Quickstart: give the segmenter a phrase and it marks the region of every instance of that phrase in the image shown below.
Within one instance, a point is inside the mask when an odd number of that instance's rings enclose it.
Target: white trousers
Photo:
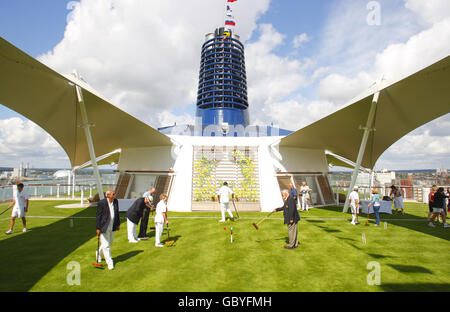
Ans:
[[[165,223],[157,222],[155,224],[156,231],[155,229],[155,246],[161,244],[161,237],[163,232],[164,224]]]
[[[229,207],[229,203],[230,202],[226,203],[221,202],[220,204],[221,210],[222,221],[225,221],[226,219],[225,215],[225,211],[227,211],[230,217],[233,218],[233,215],[231,209]]]
[[[304,211],[304,210],[308,211],[309,207],[308,206],[308,200],[306,199],[306,195],[303,195],[301,198],[301,210]]]
[[[404,197],[398,197],[394,198],[394,207],[396,210],[400,209],[404,209],[403,198]]]
[[[129,242],[134,241],[138,241],[136,231],[137,224],[134,223],[127,218],[127,228],[128,238]]]
[[[99,252],[100,256],[104,255],[103,256],[109,268],[111,268],[114,266],[113,261],[111,255],[111,246],[113,242],[114,237],[114,233],[112,230],[108,229],[105,233],[101,233],[100,236],[100,242],[101,244],[99,248]]]

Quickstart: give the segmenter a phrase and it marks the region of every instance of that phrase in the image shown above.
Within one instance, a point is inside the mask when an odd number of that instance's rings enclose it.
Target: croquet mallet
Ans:
[[[6,212],[12,207],[10,205],[7,209],[0,213],[0,215],[2,215]]]
[[[236,222],[237,221],[241,220],[241,218],[240,218],[237,210],[235,204],[234,200],[232,200],[233,205],[237,216]]]
[[[96,268],[103,268],[103,265],[100,263],[98,261],[100,255],[99,253],[100,239],[100,235],[98,235],[98,243],[96,257],[96,263],[92,263],[92,265]]]
[[[166,245],[168,245],[172,246],[175,242],[176,241],[169,241],[170,236],[169,233],[169,225],[167,221],[167,228],[166,226],[168,235],[168,241],[165,242]]]
[[[255,230],[259,230],[259,225],[271,216],[274,212],[272,211],[271,213],[262,219],[257,222],[258,223],[253,223],[253,226],[257,229]]]

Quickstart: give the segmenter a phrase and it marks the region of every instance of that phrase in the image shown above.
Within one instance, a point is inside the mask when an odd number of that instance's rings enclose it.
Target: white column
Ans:
[[[375,93],[372,101],[366,125],[367,126],[363,128],[364,132],[357,159],[352,178],[350,186],[346,200],[343,210],[344,214],[348,211],[349,207],[349,196],[353,189],[356,183],[356,181],[361,165],[370,133],[374,130],[373,125],[376,113],[376,107],[379,99],[380,91]]]
[[[58,195],[56,195],[58,199],[60,196],[60,186],[61,185],[57,184],[57,188],[56,193]]]
[[[76,198],[75,197],[75,171],[73,171],[72,176],[72,199]]]
[[[94,147],[90,130],[91,125],[89,124],[88,119],[87,113],[83,97],[82,90],[78,85],[75,86],[77,94],[78,102],[82,119],[82,125],[81,125],[85,132],[86,139],[93,168],[94,174],[96,181],[98,192],[100,200],[104,199],[103,188],[96,159]],[[79,77],[75,72],[75,76]]]
[[[70,170],[68,175],[67,190],[67,196],[69,197],[71,193],[70,187],[71,183],[71,172]]]

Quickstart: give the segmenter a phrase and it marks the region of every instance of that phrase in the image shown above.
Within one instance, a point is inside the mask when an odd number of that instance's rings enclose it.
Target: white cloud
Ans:
[[[250,105],[250,115],[252,119],[252,124],[261,124],[266,125],[275,119],[276,120],[277,116],[272,114],[277,102],[283,102],[285,98],[295,94],[298,89],[308,84],[308,80],[302,72],[303,66],[309,66],[307,62],[303,63],[297,59],[286,57],[280,57],[273,51],[279,46],[283,44],[286,36],[280,33],[270,24],[263,24],[258,27],[260,35],[257,41],[247,45],[246,50],[247,76],[249,84],[248,89],[248,94]],[[291,124],[289,128],[297,128],[297,123]]]
[[[162,128],[163,127],[170,126],[175,124],[181,125],[188,124],[193,125],[195,122],[193,116],[190,115],[186,113],[182,115],[175,115],[172,113],[168,111],[162,111],[158,116],[158,121]]]
[[[114,104],[154,127],[159,127],[160,115],[175,109],[182,109],[195,103],[201,50],[205,35],[224,25],[226,4],[222,1],[198,0],[183,1],[175,0],[154,1],[142,0],[98,0],[94,1],[82,1],[75,9],[67,26],[63,40],[51,51],[39,58],[46,64],[62,73],[68,73],[75,69],[83,76],[85,80]],[[257,18],[268,9],[270,0],[256,0],[254,1],[239,1],[233,4],[237,25],[236,30],[244,41],[249,39],[256,26]]]
[[[339,58],[345,59],[344,66],[333,66],[328,75],[319,82],[318,93],[321,99],[330,101],[337,104],[345,103],[366,89],[383,74],[388,79],[392,81],[398,80],[436,62],[450,54],[450,18],[449,1],[425,1],[405,0],[404,5],[411,11],[393,14],[383,13],[383,23],[392,20],[394,16],[401,16],[400,21],[404,21],[405,17],[411,18],[410,14],[428,22],[419,29],[409,36],[407,31],[403,31],[401,24],[397,23],[397,27],[392,28],[393,33],[392,38],[405,38],[393,41],[385,39],[387,29],[380,29],[374,41],[379,47],[373,46],[374,53],[366,53],[361,59],[359,49],[364,48],[370,48],[367,42],[360,42],[356,35],[366,34],[360,38],[375,38],[368,35],[376,28],[370,29],[361,25],[361,31],[351,32],[349,37],[344,34],[351,27],[345,20],[350,17],[352,12],[330,19],[341,23],[330,24],[328,30],[334,29],[335,33],[331,40],[323,46],[334,47],[339,51]],[[442,118],[418,129],[395,144],[380,158],[377,166],[401,169],[408,168],[431,168],[442,163],[450,167],[450,152],[445,145],[450,139],[448,125],[448,116]],[[344,46],[350,46],[349,52],[345,50]],[[419,26],[415,24],[411,29],[415,29]],[[348,4],[347,0],[340,3]],[[347,70],[348,65],[353,69]],[[386,9],[385,3],[381,7]]]
[[[18,167],[20,162],[28,162],[36,167],[69,167],[69,162],[65,152],[55,140],[42,129],[32,122],[28,120],[24,120],[16,117],[11,119],[0,120],[0,156],[2,160],[2,166],[7,166]]]
[[[430,24],[433,24],[442,20],[448,18],[450,10],[450,1],[446,0],[405,0],[405,7],[416,13],[421,19],[423,21]]]
[[[303,45],[302,44],[309,41],[309,38],[307,34],[306,33],[302,33],[302,34],[295,36],[293,40],[293,46],[298,49],[299,48]]]

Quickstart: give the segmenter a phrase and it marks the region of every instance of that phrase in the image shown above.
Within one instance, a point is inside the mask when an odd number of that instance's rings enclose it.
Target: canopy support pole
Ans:
[[[81,126],[84,130],[88,147],[95,178],[97,186],[99,196],[100,200],[104,199],[103,188],[99,171],[98,167],[91,133],[90,128],[93,124],[89,124],[88,119],[87,113],[83,97],[82,89],[77,85],[75,85],[77,96],[78,102],[80,109],[82,120],[82,124]],[[76,72],[75,75],[79,78]]]
[[[349,207],[349,195],[353,190],[355,186],[357,178],[361,165],[366,148],[368,139],[371,132],[375,130],[371,127],[373,127],[373,123],[375,118],[376,108],[378,102],[380,91],[377,91],[374,95],[371,105],[366,126],[365,128],[361,127],[364,131],[362,140],[357,159],[356,164],[354,169],[350,186],[348,192],[343,210],[344,214],[348,211]]]

